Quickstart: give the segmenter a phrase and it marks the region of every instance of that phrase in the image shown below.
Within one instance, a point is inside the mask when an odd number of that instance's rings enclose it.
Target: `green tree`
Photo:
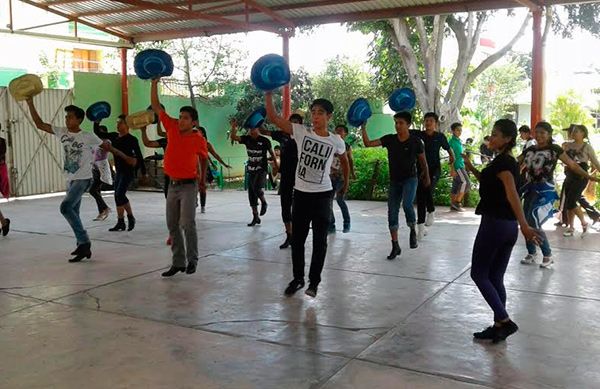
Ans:
[[[581,96],[577,95],[574,90],[568,90],[567,92],[557,97],[555,101],[550,104],[549,120],[553,127],[560,129],[568,128],[571,124],[582,124],[590,127],[594,124],[594,120],[590,113],[583,105],[583,101]]]
[[[314,78],[313,86],[315,95],[329,100],[334,104],[333,124],[346,123],[346,114],[349,107],[354,100],[359,97],[370,99],[377,97],[377,93],[370,81],[370,75],[357,64],[349,62],[348,58],[341,58],[337,57],[328,61],[325,70]]]

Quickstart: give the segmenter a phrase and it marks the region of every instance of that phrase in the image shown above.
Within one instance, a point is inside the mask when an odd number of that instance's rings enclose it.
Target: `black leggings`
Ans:
[[[417,201],[417,223],[421,224],[425,223],[426,216],[426,212],[434,212],[435,210],[433,195],[435,191],[436,186],[440,176],[440,172],[439,169],[433,169],[429,170],[430,180],[430,187],[424,187],[420,179],[417,189],[416,197]]]
[[[294,183],[292,182],[290,183],[282,181],[280,183],[280,192],[281,214],[283,223],[288,223],[292,222],[292,210],[294,187]]]
[[[97,206],[99,214],[100,213],[109,208],[108,206],[101,196],[101,192],[102,182],[100,179],[100,171],[96,168],[92,168],[93,177],[93,181],[89,191],[90,195],[95,199]]]
[[[126,195],[127,189],[128,191],[129,186],[133,180],[133,174],[118,172],[115,174],[114,191],[115,202],[117,207],[127,205],[129,201]]]
[[[312,284],[319,284],[321,280],[321,275],[327,251],[327,232],[332,204],[333,191],[310,193],[295,190],[293,195],[292,220],[292,251],[293,273],[294,279],[300,280],[304,280],[305,254],[305,244],[311,224],[313,233],[313,245],[312,256],[309,274],[309,282]]]
[[[576,176],[575,177],[571,174],[567,174],[563,185],[564,195],[564,210],[572,210],[576,208],[584,190],[588,183],[588,179],[582,177]]]
[[[248,194],[249,202],[251,207],[258,207],[258,198],[264,198],[264,188],[266,180],[266,173],[263,169],[259,171],[253,172],[248,173]]]

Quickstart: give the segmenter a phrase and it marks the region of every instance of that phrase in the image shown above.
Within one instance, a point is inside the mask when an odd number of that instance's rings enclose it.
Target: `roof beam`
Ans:
[[[518,3],[530,9],[530,10],[535,11],[540,10],[542,4],[539,4],[538,1],[532,0],[516,0]]]
[[[232,20],[221,16],[208,14],[198,11],[180,8],[168,5],[154,3],[143,0],[112,0],[125,4],[144,7],[144,8],[157,10],[187,17],[194,17],[197,19],[204,19],[216,23],[230,26],[238,29],[238,30],[263,30],[271,32],[277,32],[277,29],[268,25],[262,24],[254,24]]]
[[[71,15],[62,12],[49,7],[47,5],[30,0],[19,0],[22,2],[27,4],[44,10],[48,12],[53,13],[57,15],[72,21],[85,25],[114,36],[118,37],[127,41],[131,41],[133,39],[129,36],[125,35],[120,32],[112,30],[106,26],[92,23]]]
[[[252,8],[261,12],[269,16],[274,20],[278,22],[287,27],[292,29],[296,27],[294,23],[290,20],[280,15],[272,9],[262,5],[253,0],[245,0],[245,3]]]

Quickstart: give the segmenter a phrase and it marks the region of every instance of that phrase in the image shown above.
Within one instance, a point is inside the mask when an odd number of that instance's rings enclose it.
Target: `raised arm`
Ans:
[[[361,131],[363,142],[365,147],[377,147],[382,145],[381,141],[380,139],[374,140],[370,140],[367,133],[366,128],[366,123],[364,123],[361,127]]]
[[[157,79],[153,79],[151,83],[151,101],[152,109],[156,115],[160,115],[161,111],[163,111],[163,110],[160,104],[158,93],[158,84],[160,80],[158,77]]]
[[[242,139],[237,134],[238,127],[237,122],[235,119],[231,119],[230,123],[231,127],[231,130],[230,137],[232,141],[236,141],[238,142]]]
[[[142,137],[142,141],[145,147],[154,148],[159,148],[161,147],[158,141],[149,139],[147,133],[147,129],[145,126],[141,128]]]
[[[220,164],[229,169],[232,167],[223,161],[223,160],[216,151],[213,146],[209,141],[207,144],[207,145],[209,153],[215,157],[215,158]]]
[[[265,92],[265,106],[268,120],[275,125],[284,132],[291,135],[293,134],[293,127],[291,122],[277,113],[273,103],[272,92]]]
[[[34,105],[32,96],[26,100],[27,104],[33,120],[36,126],[39,130],[41,130],[50,134],[54,134],[52,127],[50,124],[44,122],[39,115]]]

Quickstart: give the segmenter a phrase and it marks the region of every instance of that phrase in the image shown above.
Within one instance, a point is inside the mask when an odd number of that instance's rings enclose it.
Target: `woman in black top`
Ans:
[[[128,232],[134,229],[136,220],[133,214],[129,200],[125,194],[134,178],[136,167],[131,165],[119,156],[115,156],[115,168],[116,172],[114,182],[114,191],[115,201],[117,208],[118,219],[117,223],[114,227],[109,229],[109,231],[123,231],[127,228]],[[119,115],[117,122],[117,133],[113,132],[103,133],[95,129],[100,126],[94,126],[95,132],[98,137],[102,139],[107,139],[111,141],[113,147],[129,157],[135,157],[143,175],[147,175],[142,155],[137,138],[129,133],[129,128],[126,122],[126,115]],[[127,211],[128,225],[126,226],[124,220],[124,215]]]
[[[9,195],[9,180],[7,167],[5,161],[5,157],[7,149],[6,143],[5,139],[0,137],[0,193],[7,199]],[[4,237],[8,234],[10,226],[10,219],[4,217],[0,210],[0,222],[1,232]]]
[[[518,224],[522,233],[527,241],[537,242],[537,236],[526,220],[520,201],[515,182],[519,174],[518,164],[510,152],[516,144],[517,128],[515,123],[507,119],[501,119],[494,124],[488,147],[498,155],[480,172],[476,169],[469,159],[465,157],[466,168],[481,182],[479,190],[481,198],[475,213],[482,216],[480,226],[473,246],[471,276],[486,301],[494,312],[494,324],[481,332],[474,333],[475,339],[488,339],[495,343],[502,341],[518,330],[518,326],[511,320],[506,310],[506,294],[503,279],[512,251],[518,236]]]

